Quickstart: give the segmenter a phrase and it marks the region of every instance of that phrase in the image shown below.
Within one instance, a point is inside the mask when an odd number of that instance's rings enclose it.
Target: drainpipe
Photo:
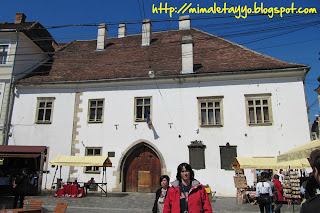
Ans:
[[[7,104],[6,109],[5,117],[4,121],[3,138],[2,144],[4,145],[8,145],[8,134],[10,129],[10,125],[9,118],[9,116],[11,121],[11,112],[10,105],[12,108],[13,98],[13,94],[12,96],[13,91],[13,87],[12,89],[13,84],[14,76],[13,76],[16,57],[18,47],[19,35],[19,31],[16,30],[16,44],[14,57],[13,61],[11,77],[9,83],[9,91]],[[10,114],[10,116],[8,115]],[[9,112],[10,110],[10,113]]]

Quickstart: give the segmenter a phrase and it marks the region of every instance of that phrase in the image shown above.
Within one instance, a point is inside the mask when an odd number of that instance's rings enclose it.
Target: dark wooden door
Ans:
[[[128,157],[125,163],[124,169],[125,185],[125,191],[130,192],[155,192],[159,186],[159,181],[161,174],[161,166],[159,158],[157,156],[149,147],[142,145],[134,150]]]

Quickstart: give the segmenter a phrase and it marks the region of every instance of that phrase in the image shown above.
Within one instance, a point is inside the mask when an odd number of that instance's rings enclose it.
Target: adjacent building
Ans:
[[[175,30],[152,33],[152,23],[147,19],[143,21],[141,35],[126,35],[126,24],[119,25],[118,37],[108,38],[106,24],[99,25],[97,40],[76,41],[59,45],[49,64],[38,67],[17,82],[16,87],[9,141],[9,145],[47,146],[47,154],[44,164],[48,182],[42,182],[42,188],[50,188],[55,169],[47,163],[58,155],[89,156],[95,155],[108,156],[114,166],[106,169],[108,186],[108,191],[151,192],[158,188],[160,175],[169,174],[171,181],[175,179],[177,166],[184,161],[190,163],[195,170],[195,176],[201,183],[209,185],[220,196],[235,196],[236,191],[233,180],[234,172],[231,167],[234,157],[274,157],[310,140],[304,80],[307,73],[310,68],[304,65],[285,62],[259,53],[219,37],[191,27],[189,16],[184,16],[179,18],[179,30]],[[102,170],[98,167],[62,167],[62,177],[64,181],[74,177],[80,182],[86,182],[92,177],[99,181],[102,177]],[[249,169],[246,173],[249,184],[255,180],[255,171]]]
[[[14,81],[22,78],[39,66],[47,62],[54,51],[53,45],[52,44],[54,41],[49,32],[38,22],[26,22],[26,15],[23,13],[16,13],[16,15],[14,23],[8,23],[6,22],[0,23],[0,131],[1,135],[0,140],[0,144],[6,144],[8,133],[8,129],[10,121],[11,103],[13,99],[12,88]]]

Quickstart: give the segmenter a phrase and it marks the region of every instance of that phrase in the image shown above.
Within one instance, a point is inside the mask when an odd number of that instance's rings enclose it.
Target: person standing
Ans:
[[[256,197],[259,205],[260,211],[261,213],[265,213],[264,212],[265,209],[266,213],[270,213],[270,205],[272,202],[272,196],[273,198],[272,190],[270,185],[267,181],[268,178],[266,173],[264,171],[261,175],[261,181],[257,183],[256,188]]]
[[[284,199],[283,195],[283,191],[281,183],[279,180],[279,175],[275,174],[274,176],[274,180],[272,182],[275,184],[277,192],[277,198],[275,200],[276,206],[274,210],[275,213],[280,213],[280,208],[282,207]]]
[[[311,166],[313,170],[314,175],[313,175],[317,183],[316,189],[320,187],[320,150],[318,149],[311,152],[309,160]],[[300,210],[300,213],[315,213],[319,212],[320,208],[320,195],[315,195],[315,196],[307,200],[302,206]]]
[[[267,180],[266,182],[270,184],[272,191],[272,192],[274,196],[273,198],[275,198],[272,200],[277,200],[277,195],[278,197],[277,193],[277,189],[276,186],[271,180],[271,175],[270,173],[266,173],[267,175]],[[270,213],[272,213],[274,209],[275,205],[275,204],[273,201],[270,205]]]
[[[160,186],[161,186],[156,192],[156,198],[154,202],[153,210],[153,213],[161,213],[163,212],[164,204],[165,199],[167,194],[167,191],[169,187],[170,178],[166,175],[162,175],[160,178]]]
[[[18,175],[14,180],[13,188],[15,189],[13,190],[14,196],[14,200],[13,207],[14,209],[17,208],[17,204],[18,200],[20,201],[19,206],[19,208],[23,208],[23,204],[25,196],[26,195],[29,182],[29,179],[27,175],[27,171],[24,167],[21,172],[21,175]]]
[[[201,212],[212,213],[211,205],[205,188],[198,180],[194,179],[194,173],[190,165],[186,163],[183,163],[178,166],[176,178],[178,179],[171,183],[172,187],[169,188],[165,202],[164,207],[164,213],[199,213]]]

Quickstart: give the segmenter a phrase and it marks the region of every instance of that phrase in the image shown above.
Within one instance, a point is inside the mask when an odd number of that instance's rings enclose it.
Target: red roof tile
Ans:
[[[63,48],[54,55],[53,61],[41,67],[30,74],[20,81],[22,83],[35,83],[48,82],[71,81],[93,80],[125,78],[144,77],[148,77],[148,71],[152,68],[157,76],[180,75],[182,65],[181,50],[181,41],[183,36],[191,35],[194,43],[194,69],[196,73],[206,73],[229,72],[279,69],[305,67],[304,65],[285,62],[256,52],[216,36],[194,29],[189,30],[180,30],[160,32],[152,34],[152,42],[150,46],[141,46],[141,35],[133,35],[122,38],[108,38],[105,50],[99,51],[96,50],[96,40],[84,41],[73,41],[66,46],[63,43]]]
[[[55,42],[51,35],[47,30],[47,29],[42,26],[39,22],[31,22],[15,23],[11,23],[3,22],[5,23],[0,23],[0,30],[4,29],[5,30],[17,30],[20,32],[22,32],[30,38],[37,45],[45,52],[50,55],[54,52],[53,43],[56,43]]]

